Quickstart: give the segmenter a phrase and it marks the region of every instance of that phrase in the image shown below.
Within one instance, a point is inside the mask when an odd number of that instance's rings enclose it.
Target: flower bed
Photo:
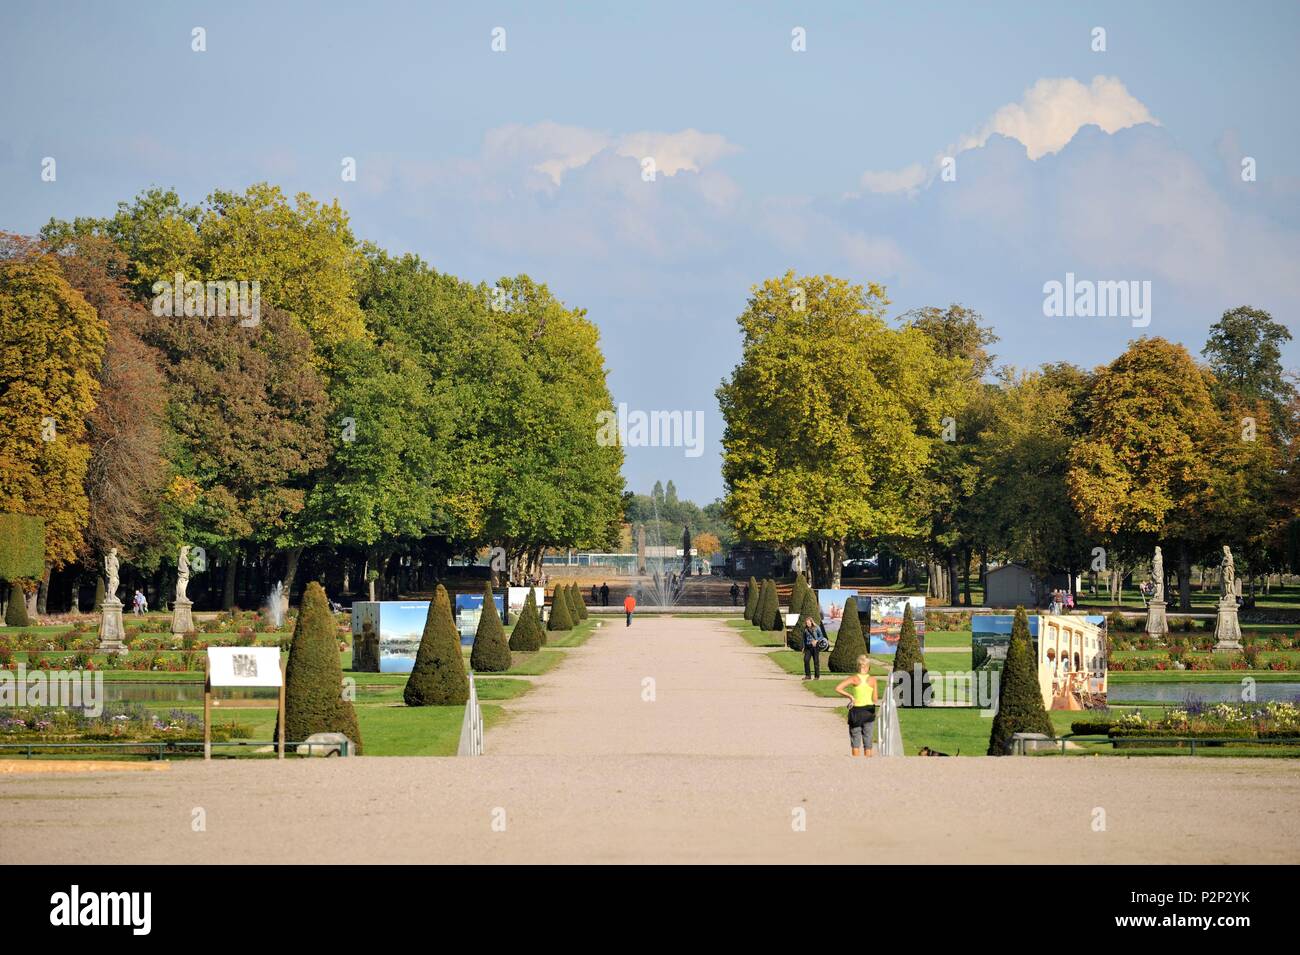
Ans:
[[[1293,703],[1274,701],[1263,703],[1208,703],[1189,697],[1184,706],[1167,710],[1159,720],[1148,720],[1137,710],[1108,721],[1083,719],[1072,723],[1072,731],[1077,735],[1108,735],[1111,739],[1136,738],[1192,738],[1267,739],[1300,737],[1300,707]]]

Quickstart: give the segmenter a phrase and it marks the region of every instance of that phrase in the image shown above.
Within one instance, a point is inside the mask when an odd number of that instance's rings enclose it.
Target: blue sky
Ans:
[[[615,398],[635,409],[705,411],[705,454],[688,458],[682,449],[628,449],[627,485],[643,492],[659,477],[700,502],[718,496],[720,420],[713,394],[740,354],[735,320],[753,283],[791,268],[884,283],[895,315],[915,306],[959,301],[982,312],[1000,336],[998,358],[1022,366],[1063,359],[1090,366],[1109,360],[1141,333],[1172,337],[1199,353],[1209,327],[1227,307],[1253,303],[1294,327],[1300,292],[1300,124],[1298,120],[1300,5],[1293,3],[927,3],[723,4],[151,3],[9,3],[0,9],[0,229],[32,233],[52,216],[103,215],[150,184],[174,186],[188,199],[262,180],[344,203],[358,235],[474,281],[527,271],[600,327]],[[1044,318],[1042,285],[1070,272],[1084,279],[1152,282],[1151,325],[1136,329],[1127,318]],[[340,181],[343,156],[357,159],[357,181]],[[44,156],[57,158],[57,181],[39,179]],[[207,52],[191,51],[192,28],[206,29]],[[956,181],[938,176],[942,157],[955,157]],[[642,181],[641,158],[656,158],[656,181]],[[492,52],[492,28],[505,28],[506,52]],[[1255,159],[1257,181],[1241,181],[1241,160]],[[793,28],[806,30],[806,52],[791,50]],[[1092,51],[1094,27],[1106,29],[1106,52]]]

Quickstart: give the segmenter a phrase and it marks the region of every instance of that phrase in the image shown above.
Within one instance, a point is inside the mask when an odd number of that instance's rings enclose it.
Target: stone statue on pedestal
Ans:
[[[189,545],[182,545],[179,549],[177,568],[178,572],[172,620],[170,629],[173,634],[185,634],[194,630],[191,610],[192,606],[192,601],[188,599],[186,592],[190,575],[190,567],[188,557],[190,549]]]
[[[104,559],[105,587],[105,596],[102,606],[99,634],[98,651],[108,653],[125,653],[127,649],[124,639],[125,633],[122,615],[122,605],[117,596],[117,590],[119,586],[119,560],[116,548],[111,548]]]
[[[1160,547],[1156,545],[1154,553],[1151,572],[1152,596],[1149,602],[1146,629],[1147,634],[1154,639],[1160,641],[1169,633],[1166,615],[1165,582],[1162,551]]]
[[[1221,583],[1221,597],[1218,605],[1215,634],[1216,638],[1215,650],[1242,650],[1240,627],[1238,619],[1237,592],[1238,585],[1235,573],[1235,566],[1229,546],[1223,545],[1223,557],[1220,565]]]

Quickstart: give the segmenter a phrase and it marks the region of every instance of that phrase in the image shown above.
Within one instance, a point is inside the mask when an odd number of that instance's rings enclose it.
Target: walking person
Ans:
[[[626,615],[626,626],[630,627],[634,610],[636,606],[636,599],[630,594],[625,597],[624,603],[624,607]]]
[[[599,590],[596,584],[593,583],[590,590],[592,604],[595,605],[599,603]]]
[[[144,597],[141,590],[137,589],[133,597],[133,612],[135,615],[139,615],[143,613]]]
[[[806,617],[804,621],[803,638],[803,661],[805,673],[804,680],[820,678],[820,651],[829,648],[829,643],[821,626],[811,617]],[[810,672],[810,659],[812,663],[812,672]]]
[[[858,672],[842,680],[835,688],[836,693],[847,698],[850,702],[848,713],[848,722],[852,756],[873,756],[877,693],[876,688],[876,678],[870,675],[871,659],[865,654],[858,657]]]
[[[738,605],[738,601],[740,593],[740,589],[737,583],[734,580],[730,588],[730,594],[733,607]]]
[[[609,604],[610,591],[607,582],[603,582],[600,589],[600,600],[602,605],[607,607]]]

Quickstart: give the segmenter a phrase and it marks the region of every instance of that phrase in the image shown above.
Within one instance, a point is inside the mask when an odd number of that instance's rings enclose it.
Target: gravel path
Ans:
[[[487,736],[488,755],[478,759],[377,758],[176,764],[160,774],[0,775],[0,862],[627,862],[797,861],[978,862],[1300,862],[1300,761],[1200,758],[942,759],[850,760],[842,721],[825,711],[834,702],[811,697],[718,619],[642,619],[628,629],[611,620],[525,697],[507,706],[516,716]],[[655,701],[642,701],[644,678],[654,678]]]

